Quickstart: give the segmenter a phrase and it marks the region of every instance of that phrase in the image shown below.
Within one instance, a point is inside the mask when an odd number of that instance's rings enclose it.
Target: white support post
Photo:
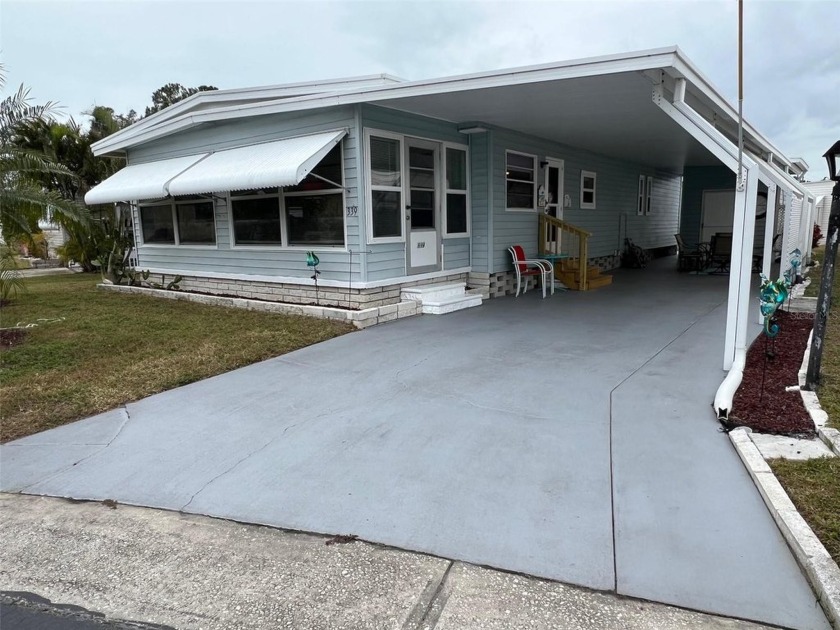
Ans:
[[[778,200],[777,195],[781,192],[775,183],[767,183],[768,192],[765,222],[764,241],[762,261],[762,275],[771,280],[771,271],[773,259],[772,247],[775,230],[775,223],[778,205]],[[764,324],[764,317],[759,310],[758,319],[758,324]]]
[[[748,330],[752,258],[755,224],[756,203],[758,188],[758,170],[753,164],[753,168],[743,168],[743,186],[736,185],[734,216],[732,253],[730,267],[726,335],[724,358],[724,369],[728,370],[732,367],[737,350],[745,350]]]

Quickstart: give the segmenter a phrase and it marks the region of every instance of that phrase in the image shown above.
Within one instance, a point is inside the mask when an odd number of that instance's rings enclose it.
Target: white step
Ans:
[[[422,301],[422,313],[438,315],[449,313],[468,308],[479,306],[483,303],[481,295],[462,295],[460,296],[450,297],[437,301]]]
[[[465,282],[429,285],[418,286],[403,288],[401,292],[401,299],[405,300],[409,299],[417,301],[438,301],[449,297],[464,296],[466,284]]]
[[[401,299],[421,302],[421,312],[425,314],[432,314],[439,315],[481,305],[482,299],[480,292],[471,291],[466,293],[466,282],[418,286],[404,288],[401,292]]]

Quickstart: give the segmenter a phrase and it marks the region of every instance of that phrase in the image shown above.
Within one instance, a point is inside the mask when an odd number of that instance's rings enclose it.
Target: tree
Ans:
[[[0,229],[4,238],[31,237],[39,232],[38,221],[52,221],[64,226],[72,224],[83,225],[88,223],[89,215],[84,206],[63,196],[57,191],[45,186],[45,179],[74,178],[73,172],[55,161],[41,149],[22,146],[18,142],[21,128],[54,120],[55,104],[51,102],[37,106],[31,104],[28,90],[22,85],[17,92],[5,98],[0,104],[0,205]],[[0,88],[5,88],[5,75],[0,65]]]
[[[145,109],[145,116],[148,116],[199,92],[216,90],[219,88],[212,86],[202,85],[196,88],[186,87],[178,83],[168,83],[154,92],[152,95],[152,106]]]

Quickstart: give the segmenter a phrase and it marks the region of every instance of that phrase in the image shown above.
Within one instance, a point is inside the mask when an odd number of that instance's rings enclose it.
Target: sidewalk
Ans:
[[[330,538],[165,511],[119,505],[114,510],[101,503],[80,503],[57,499],[0,494],[0,591],[32,592],[57,604],[70,604],[114,618],[181,628],[287,628],[432,630],[467,629],[655,630],[669,628],[759,630],[764,626],[598,592],[357,541],[329,544]]]

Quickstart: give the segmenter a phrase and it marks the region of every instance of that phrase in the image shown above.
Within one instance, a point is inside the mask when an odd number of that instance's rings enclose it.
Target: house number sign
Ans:
[[[358,212],[358,206],[354,205],[352,206],[347,206],[346,209],[346,216],[349,217],[353,217],[357,216]]]

